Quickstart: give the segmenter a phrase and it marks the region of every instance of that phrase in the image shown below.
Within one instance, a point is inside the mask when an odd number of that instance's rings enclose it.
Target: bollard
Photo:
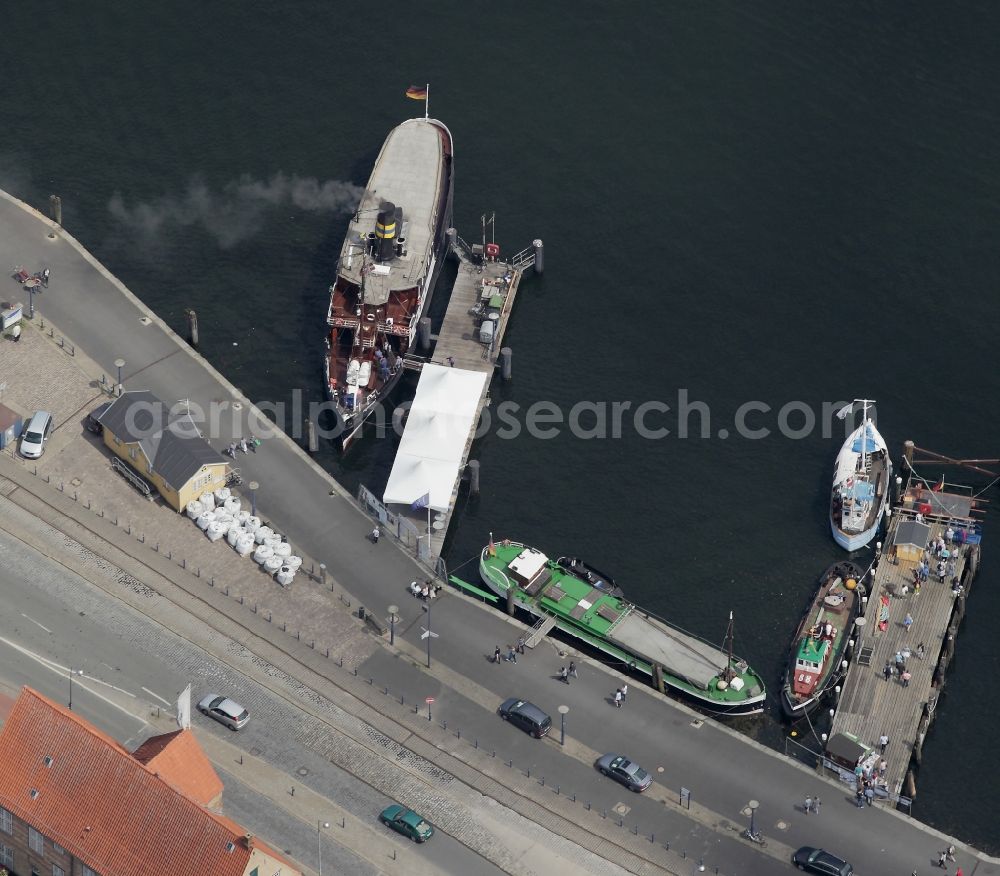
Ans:
[[[317,453],[319,448],[315,418],[311,417],[307,419],[307,444],[309,452],[313,454]]]
[[[196,348],[199,346],[199,331],[197,313],[192,309],[188,309],[184,312],[187,318],[188,336],[190,344]]]
[[[455,249],[457,237],[457,229],[451,227],[446,230],[446,235],[448,246],[448,255],[453,254]]]
[[[469,477],[469,485],[470,495],[477,496],[480,491],[480,464],[479,460],[470,460],[467,464],[467,469]]]
[[[512,349],[509,347],[503,347],[500,351],[500,364],[501,376],[504,381],[510,381],[512,377]]]
[[[431,321],[429,317],[422,317],[418,323],[418,338],[420,347],[425,350],[429,349],[431,344]]]
[[[542,239],[533,239],[532,243],[535,258],[534,265],[534,271],[538,274],[543,273],[544,267],[544,245]]]
[[[319,569],[320,575],[320,579],[321,583],[325,585],[326,581],[326,567],[325,563],[320,563]]]

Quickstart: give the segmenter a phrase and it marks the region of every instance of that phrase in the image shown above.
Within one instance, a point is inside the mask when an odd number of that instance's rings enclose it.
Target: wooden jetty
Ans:
[[[433,354],[427,359],[410,358],[405,367],[420,371],[426,363],[487,374],[472,423],[465,440],[460,472],[466,468],[482,409],[489,404],[490,378],[498,367],[504,377],[509,377],[510,351],[501,347],[525,270],[541,270],[541,240],[508,259],[501,259],[496,244],[469,246],[453,230],[449,230],[450,253],[458,262],[458,271],[443,321],[435,338]],[[460,475],[455,480],[446,512],[438,510],[430,518],[424,510],[395,506],[390,510],[363,487],[359,497],[399,539],[413,549],[417,557],[433,566],[438,563],[463,481]],[[472,492],[478,491],[478,469],[468,475]]]
[[[920,763],[922,746],[940,695],[971,585],[979,565],[980,503],[969,491],[947,492],[943,486],[912,480],[897,499],[876,566],[870,579],[863,618],[858,620],[849,667],[830,730],[827,755],[847,737],[859,743],[858,751],[867,750],[866,768],[880,763],[879,740],[884,734],[889,740],[884,757],[888,767],[879,784],[886,797],[893,801],[916,795],[911,760]],[[913,580],[922,560],[930,564],[928,579],[917,589]],[[905,685],[896,662],[899,655],[910,677]],[[939,538],[946,541],[942,557],[935,555]],[[943,563],[943,579],[938,573],[938,562]],[[913,619],[908,629],[906,617]]]

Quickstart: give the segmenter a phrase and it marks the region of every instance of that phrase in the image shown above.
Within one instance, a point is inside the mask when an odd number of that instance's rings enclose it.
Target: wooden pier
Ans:
[[[475,251],[456,236],[450,253],[460,264],[445,315],[435,340],[433,355],[427,360],[435,365],[491,374],[498,368],[503,340],[524,272],[535,265],[535,255],[530,247],[507,261]],[[441,554],[463,480],[460,476],[455,482],[447,511],[434,513],[428,539],[428,520],[424,511],[403,509],[398,513],[409,525],[406,529],[420,533],[416,547],[418,557],[433,565]],[[463,467],[467,463],[482,410],[489,403],[490,379],[486,379],[477,407],[476,418],[466,438],[463,456]],[[492,341],[481,341],[481,328],[484,322],[493,322]]]
[[[879,738],[885,735],[889,740],[884,757],[888,767],[879,784],[890,800],[915,796],[915,782],[910,771],[911,758],[919,764],[923,742],[935,711],[971,585],[979,562],[979,522],[974,518],[977,501],[970,496],[921,486],[906,489],[894,508],[878,562],[868,584],[867,604],[849,655],[850,663],[830,730],[831,741],[839,734],[848,734],[872,752],[867,765],[878,764]],[[928,578],[915,590],[914,574],[923,559],[930,566]],[[911,678],[905,684],[896,661],[899,656]],[[936,555],[935,543],[946,540],[942,558]],[[944,563],[944,581],[938,573],[938,562]]]

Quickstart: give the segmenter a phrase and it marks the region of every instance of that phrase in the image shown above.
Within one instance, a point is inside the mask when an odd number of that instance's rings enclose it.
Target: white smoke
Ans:
[[[268,210],[276,206],[290,205],[302,210],[317,212],[354,211],[363,196],[364,189],[350,183],[289,176],[279,172],[267,181],[255,180],[246,175],[225,185],[221,191],[213,192],[201,180],[192,180],[182,196],[165,195],[153,201],[128,206],[120,193],[116,192],[109,201],[108,208],[114,217],[147,240],[158,238],[172,226],[200,226],[214,236],[222,249],[228,249],[261,231]]]

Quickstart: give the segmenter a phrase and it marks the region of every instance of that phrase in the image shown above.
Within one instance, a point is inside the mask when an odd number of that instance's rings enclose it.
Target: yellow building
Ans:
[[[179,512],[190,502],[225,485],[230,468],[225,459],[202,438],[193,420],[188,413],[172,417],[169,407],[149,391],[126,391],[99,416],[105,445],[155,487],[169,505]]]

